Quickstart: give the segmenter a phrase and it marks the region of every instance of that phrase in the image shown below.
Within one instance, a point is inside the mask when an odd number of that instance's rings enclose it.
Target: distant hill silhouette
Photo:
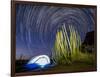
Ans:
[[[85,41],[84,39],[83,45],[94,45],[94,31],[93,31],[86,33]]]
[[[90,52],[90,53],[95,51],[94,46],[94,31],[93,31],[86,33],[86,36],[84,42],[83,42],[81,47],[82,51],[81,49],[82,52],[88,51],[86,52]]]

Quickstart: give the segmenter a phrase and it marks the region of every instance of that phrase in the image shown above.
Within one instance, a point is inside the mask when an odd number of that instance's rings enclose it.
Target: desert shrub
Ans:
[[[57,31],[56,36],[56,37],[52,53],[52,57],[53,61],[57,63],[58,64],[70,64],[76,61],[83,62],[81,61],[91,62],[92,56],[90,54],[86,53],[82,53],[80,49],[81,45],[81,38],[77,30],[78,29],[73,28],[75,27],[71,25],[70,24],[68,28],[69,30],[68,32],[65,26],[65,25],[64,23],[59,31]]]

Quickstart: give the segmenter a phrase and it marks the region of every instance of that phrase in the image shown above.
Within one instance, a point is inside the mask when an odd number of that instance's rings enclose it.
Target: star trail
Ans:
[[[48,55],[50,56],[52,49],[52,48],[54,44],[55,38],[57,31],[62,25],[64,22],[67,29],[68,27],[68,25],[74,25],[75,27],[78,31],[80,35],[82,40],[84,40],[85,37],[87,32],[93,31],[95,27],[95,18],[94,20],[95,14],[95,9],[93,8],[74,8],[66,7],[48,6],[42,6],[30,4],[17,4],[16,7],[16,59],[17,59],[21,56],[19,55],[24,55],[26,59],[40,54],[43,55],[43,54]]]

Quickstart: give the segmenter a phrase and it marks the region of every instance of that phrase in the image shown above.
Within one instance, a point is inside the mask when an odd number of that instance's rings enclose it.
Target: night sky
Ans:
[[[19,59],[21,55],[25,58],[23,59],[28,59],[37,55],[49,55],[50,57],[52,49],[54,44],[55,38],[56,33],[58,29],[62,26],[63,23],[65,23],[67,29],[69,25],[73,25],[78,31],[82,41],[85,39],[86,33],[94,30],[95,21],[94,16],[95,18],[95,9],[93,8],[70,8],[66,7],[48,6],[44,6],[25,4],[17,4],[16,7],[16,59]]]

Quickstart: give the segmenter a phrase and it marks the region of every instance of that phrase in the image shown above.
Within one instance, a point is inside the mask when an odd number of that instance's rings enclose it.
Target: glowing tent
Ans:
[[[40,55],[35,57],[34,57],[30,60],[29,61],[26,65],[27,68],[30,69],[43,68],[50,64],[50,58],[46,55]]]

